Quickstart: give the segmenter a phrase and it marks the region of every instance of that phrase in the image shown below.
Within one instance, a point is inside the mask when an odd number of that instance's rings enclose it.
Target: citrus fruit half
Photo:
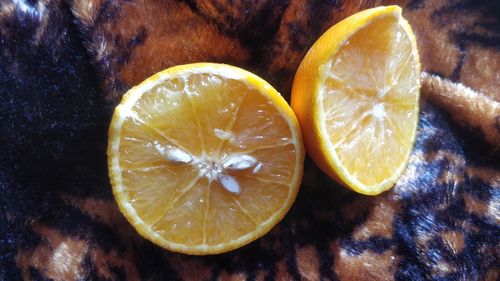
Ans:
[[[414,35],[408,23],[402,16],[400,6],[385,6],[362,11],[347,18],[330,28],[315,42],[302,61],[294,78],[291,103],[303,130],[305,145],[309,155],[326,173],[342,184],[360,193],[371,195],[376,195],[392,187],[406,168],[414,144],[418,122],[420,77],[420,64]]]
[[[304,153],[300,129],[293,111],[277,91],[261,78],[247,71],[227,65],[210,63],[198,63],[173,67],[158,73],[128,91],[115,110],[109,130],[108,160],[110,177],[115,198],[121,211],[140,234],[156,244],[173,251],[199,255],[225,252],[249,243],[267,232],[284,217],[295,199],[302,178]]]

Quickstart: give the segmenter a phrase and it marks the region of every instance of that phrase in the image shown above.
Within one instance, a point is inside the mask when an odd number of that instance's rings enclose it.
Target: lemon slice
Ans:
[[[292,89],[292,106],[302,127],[306,149],[315,162],[329,175],[342,184],[360,193],[371,195],[376,195],[392,187],[404,171],[414,144],[418,120],[420,79],[420,64],[414,35],[408,23],[401,15],[401,8],[397,6],[388,6],[364,10],[343,20],[326,31],[314,44],[301,63],[295,77]]]
[[[241,69],[227,65],[207,63],[199,63],[174,67],[158,73],[127,92],[116,109],[110,126],[108,151],[109,173],[115,198],[121,211],[139,233],[156,244],[173,251],[201,255],[225,252],[249,243],[266,233],[283,218],[295,199],[302,177],[304,153],[302,139],[297,119],[288,104],[274,88],[257,76]]]

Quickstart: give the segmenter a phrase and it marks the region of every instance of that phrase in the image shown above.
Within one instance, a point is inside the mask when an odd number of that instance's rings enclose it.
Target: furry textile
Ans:
[[[324,0],[220,0],[0,0],[0,184],[0,280],[326,280],[500,280],[500,2],[495,0]],[[249,245],[226,254],[202,257],[189,256],[168,252],[140,237],[119,212],[108,181],[106,161],[107,130],[114,107],[127,89],[159,70],[177,64],[200,61],[224,62],[251,70],[270,82],[288,99],[294,73],[307,49],[328,27],[356,11],[378,5],[395,3],[402,7],[416,34],[424,73],[420,119],[416,144],[408,169],[393,189],[375,197],[359,195],[338,186],[307,159],[302,187],[290,212],[271,232]]]

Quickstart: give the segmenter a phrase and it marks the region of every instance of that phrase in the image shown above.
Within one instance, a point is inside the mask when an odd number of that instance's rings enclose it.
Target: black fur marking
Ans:
[[[97,28],[104,24],[108,22],[113,22],[113,19],[117,18],[120,15],[121,11],[121,6],[119,2],[120,1],[104,0],[100,6],[92,25],[93,26],[88,26],[90,33],[93,34],[95,30],[94,28]]]
[[[137,259],[135,262],[138,268],[139,273],[141,280],[166,280],[173,281],[182,280],[180,276],[173,270],[165,257],[169,253],[153,244],[149,241],[143,240],[143,242],[135,246],[134,250],[137,255]]]
[[[113,228],[108,225],[92,219],[91,217],[81,212],[81,210],[58,200],[49,200],[43,204],[47,204],[47,211],[39,220],[44,224],[50,226],[56,229],[66,235],[73,236],[83,239],[89,240],[95,243],[108,254],[112,250],[116,251],[120,254],[124,253],[126,249],[126,245],[121,238],[119,233],[116,232]]]
[[[351,255],[359,255],[364,252],[368,250],[380,254],[391,248],[393,241],[390,239],[374,236],[364,241],[357,241],[351,238],[343,239],[340,244],[342,248],[348,249],[347,253]]]
[[[400,258],[399,264],[394,275],[395,280],[402,281],[412,280],[421,281],[427,281],[425,270],[426,266],[416,257],[417,247],[412,234],[411,228],[406,225],[411,220],[406,217],[400,218],[398,215],[395,219],[393,227],[397,227],[397,231],[394,234],[394,240],[398,243],[395,252]]]
[[[320,35],[330,27],[324,24],[331,18],[332,11],[336,11],[341,12],[337,7],[341,4],[341,0],[309,0],[307,9],[308,7],[309,14],[308,23],[307,44],[306,46],[302,46],[301,50],[304,51],[308,50]]]
[[[329,0],[327,1],[317,0],[306,1],[307,14],[302,16],[307,18],[306,24],[303,24],[298,21],[290,23],[287,26],[290,36],[291,47],[296,51],[304,53],[310,48],[314,42],[329,26],[325,26],[325,22],[331,17],[332,10],[336,10],[341,3],[339,0]]]
[[[207,280],[209,281],[218,281],[220,280],[219,276],[220,272],[220,269],[219,268],[215,268],[212,270],[212,274],[210,278],[210,279]]]
[[[42,273],[36,269],[32,267],[31,266],[28,270],[30,277],[31,280],[38,281],[55,281],[52,279],[44,277]],[[21,280],[20,278],[19,280]]]
[[[0,125],[3,131],[0,138],[3,148],[0,158],[0,164],[2,168],[0,205],[3,210],[0,214],[0,229],[2,236],[0,248],[8,250],[0,255],[0,280],[20,280],[19,271],[15,265],[16,247],[29,249],[38,244],[40,238],[31,228],[29,222],[43,217],[52,212],[65,212],[53,209],[60,192],[81,196],[91,196],[99,198],[112,198],[107,178],[106,157],[106,129],[109,118],[101,109],[100,95],[92,67],[74,28],[68,6],[55,1],[48,4],[45,16],[49,17],[47,29],[40,31],[39,16],[19,11],[4,16],[1,28],[5,34],[0,41]],[[42,280],[36,271],[31,271],[34,280]],[[43,35],[40,40],[35,40],[37,32]]]
[[[467,53],[467,49],[471,46],[479,46],[483,48],[500,49],[500,18],[497,13],[500,11],[500,1],[495,1],[481,0],[477,1],[473,0],[462,0],[458,1],[449,1],[452,2],[432,12],[431,19],[439,28],[443,28],[449,25],[449,19],[453,18],[455,22],[464,26],[457,30],[451,30],[449,36],[450,40],[455,44],[459,51],[458,63],[454,68],[449,78],[454,81],[460,80],[460,74],[466,59]],[[466,19],[473,13],[479,13],[478,21],[469,26]]]
[[[334,260],[330,248],[330,243],[336,238],[348,236],[356,226],[366,220],[368,212],[361,212],[356,214],[354,220],[349,220],[343,217],[341,208],[347,204],[353,203],[364,196],[352,192],[347,190],[331,180],[323,173],[317,169],[313,169],[314,165],[311,159],[306,158],[305,168],[309,170],[304,172],[309,175],[322,185],[314,186],[316,183],[308,183],[305,178],[293,207],[287,217],[294,217],[296,221],[305,223],[296,223],[295,228],[296,243],[300,246],[306,246],[313,243],[317,251],[320,264],[320,275],[323,280],[339,280],[332,267]],[[323,218],[318,214],[322,214],[335,218],[334,220]],[[350,246],[347,242],[345,245]]]
[[[219,272],[222,271],[232,274],[240,272],[244,272],[249,273],[254,272],[253,276],[255,276],[257,270],[265,263],[274,263],[277,261],[273,255],[270,255],[261,248],[259,241],[255,241],[250,244],[237,250],[234,255],[228,253],[216,256],[212,256],[201,259],[208,264],[211,264],[215,270]]]
[[[478,245],[470,247],[471,244],[477,244],[491,250],[495,249],[494,237],[498,237],[499,227],[491,223],[487,217],[479,217],[465,211],[464,195],[470,195],[483,203],[491,200],[495,190],[478,179],[476,183],[467,179],[465,172],[460,166],[453,167],[451,163],[440,163],[440,161],[432,161],[424,164],[420,170],[426,171],[437,170],[449,171],[455,169],[453,173],[458,175],[462,172],[465,179],[462,183],[455,184],[438,184],[434,179],[439,178],[440,172],[435,173],[435,176],[423,174],[415,183],[411,182],[406,185],[411,186],[415,184],[422,187],[422,192],[405,197],[401,210],[396,217],[393,229],[395,229],[394,237],[398,255],[402,258],[395,276],[399,280],[454,280],[454,272],[444,276],[438,276],[433,273],[433,267],[441,261],[451,263],[450,268],[459,268],[461,276],[468,280],[481,280],[488,269],[494,268],[490,261],[491,255],[484,255],[476,254]],[[443,247],[437,242],[441,234],[447,231],[455,231],[464,234],[465,253],[453,253]],[[429,116],[429,105],[423,108],[423,115],[429,117],[429,125],[437,126],[441,129],[452,133],[452,126],[438,126],[443,122],[436,119],[446,120],[446,115],[436,115],[437,111]],[[444,151],[449,151],[454,146],[453,153],[463,155],[460,149],[461,145],[453,134],[448,134],[448,138],[442,141],[443,147],[435,147],[435,149],[442,151],[444,147],[450,147]],[[431,127],[427,127],[427,122],[421,122],[428,130],[426,136],[417,139],[416,152],[420,149],[425,141],[420,139],[437,137],[429,133]],[[426,243],[427,250],[415,242],[426,236],[430,237],[430,242]],[[476,232],[464,227],[466,225],[470,225],[481,231]],[[495,197],[500,199],[500,193]],[[480,238],[476,235],[485,235]],[[454,263],[459,266],[453,267]]]
[[[289,5],[290,0],[278,1],[267,1],[261,9],[256,14],[249,18],[244,17],[249,12],[244,9],[252,9],[252,4],[245,4],[245,1],[241,1],[240,9],[243,9],[237,14],[242,15],[242,18],[233,18],[231,14],[226,14],[225,7],[220,4],[216,1],[212,1],[211,3],[219,14],[219,18],[213,18],[200,9],[196,0],[183,0],[195,13],[199,14],[212,23],[216,25],[218,29],[230,36],[238,39],[250,52],[251,58],[246,67],[257,70],[268,63],[264,56],[271,41],[275,36],[277,32],[284,12]],[[229,0],[232,9],[238,7],[238,4]]]
[[[267,271],[265,276],[264,281],[272,281],[276,280],[276,270],[275,263],[271,263],[267,264],[263,264],[263,267],[266,267],[266,271]]]
[[[85,270],[86,276],[85,275],[86,280],[93,280],[102,281],[100,280],[107,281],[107,280],[103,280],[103,278],[99,275],[95,266],[93,262],[92,261],[91,253],[89,251],[85,256],[83,261],[82,264],[82,269]]]
[[[496,189],[491,189],[491,186],[487,183],[485,183],[482,179],[474,177],[475,178],[471,178],[467,176],[465,179],[469,187],[468,190],[469,194],[475,198],[478,199],[483,202],[488,202],[494,194],[495,192],[499,197],[500,195],[500,190]]]
[[[477,166],[485,166],[494,169],[500,169],[500,153],[499,153],[492,149],[491,145],[484,140],[484,135],[483,130],[471,128],[465,131],[462,125],[451,122],[452,118],[446,113],[443,114],[449,122],[452,133],[460,139],[462,147],[461,155],[467,160],[468,165]]]
[[[197,4],[196,0],[183,0],[183,2],[187,4],[190,8],[193,11],[197,13],[199,13],[198,5]]]
[[[307,35],[309,30],[306,27],[301,24],[297,22],[293,22],[287,24],[288,31],[290,35],[290,39],[291,47],[296,51],[304,51],[307,47],[307,46],[311,45],[311,37]]]
[[[300,280],[300,274],[297,263],[296,254],[296,247],[294,231],[293,225],[287,225],[284,230],[285,230],[285,234],[288,239],[283,240],[283,248],[284,246],[286,264],[290,275],[294,280]]]
[[[407,5],[406,7],[411,10],[415,10],[420,9],[425,7],[425,0],[410,0]]]
[[[40,238],[33,234],[32,232],[24,230],[24,218],[19,218],[15,203],[19,197],[12,185],[14,183],[10,180],[9,173],[11,171],[4,171],[0,170],[0,191],[2,191],[2,196],[0,196],[0,280],[20,280],[22,279],[20,270],[17,268],[15,260],[16,251],[16,247],[18,247],[19,240],[26,241],[28,245],[21,245],[27,247],[36,245]]]
[[[133,48],[134,47],[141,45],[145,40],[147,36],[147,30],[145,27],[141,27],[143,28],[140,28],[136,35],[131,39],[129,41],[127,44],[127,47]]]
[[[466,59],[467,53],[466,49],[462,40],[456,40],[458,41],[457,46],[459,50],[459,57],[458,62],[455,67],[450,76],[450,80],[454,81],[456,82],[460,80],[460,74]]]
[[[322,280],[334,281],[338,281],[339,279],[336,273],[333,269],[332,265],[334,264],[334,258],[332,255],[328,244],[323,244],[319,246],[317,246],[317,250],[319,255],[320,269],[320,275]]]
[[[147,30],[144,26],[138,30],[133,37],[126,42],[124,42],[123,38],[118,34],[114,39],[115,44],[115,48],[117,51],[117,53],[112,54],[109,59],[114,62],[116,62],[116,67],[120,67],[128,63],[132,56],[135,48],[143,44],[146,39],[148,34]]]
[[[115,278],[115,280],[127,280],[127,277],[125,269],[121,266],[113,266],[109,268],[110,270],[113,274]]]
[[[471,13],[477,12],[481,15],[478,22],[475,22],[472,26],[468,26],[451,34],[457,44],[463,44],[464,48],[470,45],[478,45],[484,48],[500,49],[500,18],[498,15],[498,11],[500,11],[500,1],[478,0],[462,0],[460,1],[452,1],[452,4],[447,5],[435,11],[432,16],[432,20],[442,26],[446,25],[446,19],[449,17],[461,18],[459,17],[470,17]]]
[[[464,31],[456,33],[456,35],[457,41],[466,43],[467,44],[477,44],[483,47],[488,48],[500,48],[500,33],[498,36],[492,35],[493,36],[486,35],[482,35],[477,33],[473,33]]]

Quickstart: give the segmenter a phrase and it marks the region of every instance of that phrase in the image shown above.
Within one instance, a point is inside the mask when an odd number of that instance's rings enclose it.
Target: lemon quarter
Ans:
[[[298,68],[293,82],[291,103],[301,125],[307,151],[322,170],[342,184],[360,193],[371,195],[376,195],[392,187],[406,168],[415,140],[419,110],[420,66],[415,37],[408,22],[403,18],[401,8],[396,5],[365,10],[346,18],[329,29],[317,40],[308,52]]]

